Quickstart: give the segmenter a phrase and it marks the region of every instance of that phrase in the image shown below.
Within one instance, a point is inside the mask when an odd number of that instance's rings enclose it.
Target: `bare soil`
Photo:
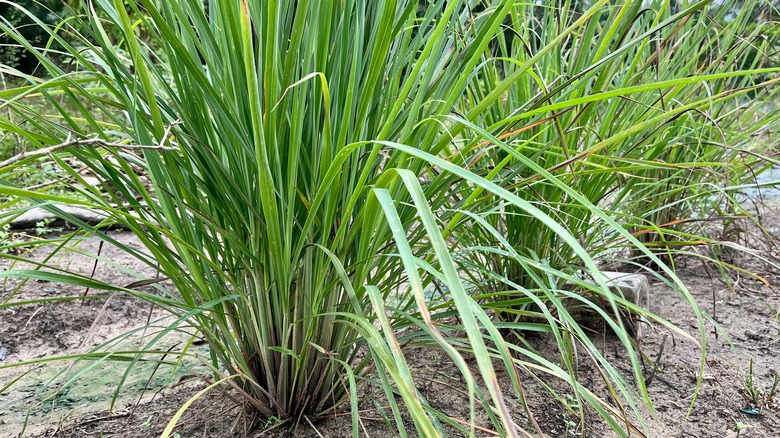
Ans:
[[[0,437],[141,437],[158,436],[180,408],[206,386],[209,374],[195,361],[173,366],[142,363],[128,370],[127,363],[115,361],[44,362],[40,359],[83,353],[135,328],[148,326],[124,338],[115,348],[130,350],[141,347],[171,321],[166,314],[137,299],[117,295],[84,301],[38,302],[25,306],[0,308],[0,388],[11,386],[0,394]],[[652,376],[648,388],[655,412],[645,409],[646,437],[776,437],[780,430],[780,394],[769,396],[775,376],[780,370],[780,296],[775,289],[746,274],[730,273],[728,282],[711,266],[691,258],[678,260],[677,271],[701,307],[714,319],[705,323],[706,365],[697,399],[692,405],[702,353],[696,343],[655,324],[644,329],[638,345],[647,356],[645,377]],[[258,426],[219,388],[197,398],[175,425],[173,437],[319,437],[351,437],[351,424],[348,411],[315,423],[302,417],[293,432],[290,423],[269,423]],[[407,351],[416,381],[427,400],[451,417],[468,419],[467,399],[456,369],[442,353],[424,349]],[[606,437],[613,436],[592,412],[580,419],[541,389],[541,384],[529,379],[523,389],[535,419],[548,437]],[[95,265],[91,259],[71,253],[58,260],[62,265],[119,285],[154,277],[153,270],[109,245],[103,245],[101,254],[106,260]],[[651,291],[651,310],[689,332],[694,340],[701,341],[696,316],[677,293],[657,280]],[[14,292],[13,302],[85,294],[97,296],[105,293],[52,283],[6,279],[0,292],[0,303]],[[740,238],[766,256],[780,257],[777,246],[780,229],[777,209],[762,214],[768,233],[744,235]],[[361,405],[361,435],[376,437],[393,436],[370,398]],[[626,376],[631,369],[613,334],[603,331],[594,334],[595,342]],[[579,379],[599,396],[609,398],[598,375],[584,354],[580,354]],[[760,275],[772,285],[780,284],[780,273],[755,259],[741,258],[734,263]],[[516,413],[518,425],[531,426],[505,375],[502,379],[510,408]],[[551,340],[543,337],[528,338],[540,351],[555,354]],[[189,340],[185,328],[182,333],[166,337],[161,350]],[[96,239],[82,243],[82,250],[95,253],[100,246]],[[133,235],[118,231],[112,236],[125,243],[135,243]],[[119,397],[114,395],[119,379],[125,379]],[[490,431],[478,431],[478,436],[491,436]],[[11,267],[3,260],[2,269]],[[572,406],[577,400],[565,399]]]

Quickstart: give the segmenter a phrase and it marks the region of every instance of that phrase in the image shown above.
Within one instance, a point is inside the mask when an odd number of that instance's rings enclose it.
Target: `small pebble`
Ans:
[[[0,360],[4,360],[8,355],[11,352],[5,347],[0,347]]]

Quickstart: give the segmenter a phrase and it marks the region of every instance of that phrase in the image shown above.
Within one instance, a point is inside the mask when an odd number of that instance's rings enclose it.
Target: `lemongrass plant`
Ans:
[[[746,33],[755,5],[746,5],[733,17],[731,8],[706,2],[683,2],[673,9],[668,1],[618,3],[591,17],[582,13],[582,2],[563,2],[559,9],[540,4],[517,5],[508,38],[499,40],[496,57],[486,58],[467,91],[474,102],[490,94],[503,77],[517,75],[502,100],[480,115],[480,123],[506,141],[513,153],[494,146],[471,168],[513,190],[551,215],[581,240],[591,255],[606,261],[625,258],[625,240],[614,235],[613,228],[548,178],[540,178],[539,166],[592,203],[611,212],[611,216],[631,229],[644,244],[656,245],[665,256],[684,246],[713,241],[695,233],[698,219],[718,220],[702,213],[715,195],[743,182],[752,169],[771,166],[770,148],[755,139],[776,128],[778,117],[770,115],[747,127],[742,122],[745,112],[755,111],[777,94],[776,80],[764,80],[768,72],[753,49],[760,41],[760,25]],[[573,273],[580,267],[574,250],[549,229],[538,226],[538,219],[511,205],[496,204],[488,220],[508,241],[527,256]],[[502,255],[481,255],[501,277],[527,287],[537,287],[533,275],[517,262]],[[585,18],[582,31],[568,36],[550,52],[543,51],[558,34],[541,30],[563,28]],[[477,228],[479,241],[497,242],[489,233]],[[528,59],[535,61],[527,74],[523,74]],[[633,249],[633,256],[644,257],[643,250]],[[754,99],[744,103],[748,94]]]
[[[720,210],[725,198],[730,208],[749,218],[732,194],[753,170],[773,165],[772,151],[766,139],[777,128],[778,116],[769,114],[745,126],[743,114],[758,111],[765,102],[774,102],[778,89],[775,69],[765,67],[752,49],[761,42],[760,25],[748,32],[748,19],[757,5],[746,5],[733,15],[729,5],[682,1],[674,11],[669,2],[618,2],[593,15],[581,2],[561,2],[557,5],[525,3],[516,5],[506,37],[497,41],[493,56],[486,56],[467,89],[468,103],[479,102],[506,84],[504,97],[472,121],[497,136],[477,135],[462,150],[479,149],[479,158],[467,163],[470,169],[511,190],[565,226],[599,263],[641,270],[663,281],[669,270],[647,255],[647,244],[668,263],[674,254],[697,255],[727,267],[729,262],[685,249],[696,246],[733,246],[733,242],[723,242],[700,224],[734,218]],[[483,305],[520,328],[542,322],[554,332],[561,352],[584,348],[603,374],[613,376],[612,366],[599,355],[571,313],[577,305],[615,321],[609,324],[633,355],[620,308],[663,322],[634,303],[607,293],[582,280],[583,266],[575,247],[519,205],[488,193],[474,192],[465,202],[487,203],[488,208],[465,207],[454,215],[468,216],[470,239],[457,232],[463,244],[458,252],[464,268],[474,274],[473,280],[491,292],[482,295]],[[578,367],[575,355],[562,354],[562,363],[572,375]],[[581,32],[559,36],[559,31],[580,22]],[[627,228],[641,245],[617,233]],[[541,361],[531,350],[524,353],[531,363]],[[693,298],[681,287],[681,295],[696,309]],[[612,313],[605,316],[598,302],[606,302]],[[586,300],[577,289],[602,297]],[[647,262],[663,274],[647,269]]]
[[[418,1],[273,1],[203,2],[196,0],[96,0],[78,27],[68,21],[50,34],[67,66],[53,60],[47,47],[33,47],[0,19],[0,28],[38,57],[47,79],[28,76],[3,66],[3,73],[26,79],[29,85],[3,91],[1,105],[25,123],[0,119],[0,127],[25,138],[33,151],[4,163],[0,176],[45,158],[58,165],[78,196],[71,198],[0,183],[0,194],[14,197],[1,217],[6,221],[27,208],[18,199],[47,208],[77,226],[81,235],[96,235],[135,256],[171,280],[176,289],[150,294],[118,287],[167,309],[194,327],[209,343],[215,382],[233,385],[255,412],[295,424],[301,417],[322,418],[347,404],[352,408],[353,432],[358,434],[357,384],[370,380],[384,390],[396,428],[405,436],[407,415],[420,436],[440,436],[449,427],[474,436],[478,409],[483,410],[499,434],[518,437],[524,431],[504,400],[506,391],[523,398],[520,371],[562,380],[622,436],[631,432],[633,418],[612,404],[616,402],[639,416],[638,401],[648,400],[636,354],[624,329],[614,323],[631,361],[638,391],[597,350],[574,320],[564,320],[567,332],[575,334],[598,361],[615,400],[603,400],[577,381],[562,325],[548,314],[546,329],[558,338],[564,363],[553,363],[525,347],[506,343],[487,311],[472,297],[495,289],[473,289],[462,279],[487,272],[495,281],[523,290],[517,279],[526,277],[550,291],[560,278],[594,289],[615,302],[579,236],[597,217],[614,238],[656,260],[629,231],[595,204],[607,199],[622,179],[605,168],[613,146],[719,98],[701,97],[659,114],[647,113],[616,128],[595,121],[621,121],[618,103],[640,94],[718,79],[714,76],[633,83],[618,73],[650,37],[706,9],[706,1],[637,29],[633,5],[604,10],[608,0],[597,0],[569,14],[566,1],[555,28],[523,27],[537,9],[511,1]],[[469,394],[470,419],[450,419],[421,397],[394,330],[412,325],[421,331],[403,341],[442,348],[461,371]],[[465,263],[450,252],[454,243],[519,261],[520,273]],[[537,256],[551,250],[569,254],[565,260],[600,279],[595,287]],[[56,207],[63,203],[98,209],[109,217],[101,226],[86,225]],[[499,216],[501,221],[524,220],[526,234],[546,236],[524,246],[502,237],[509,228],[487,219]],[[2,274],[99,285],[76,274],[51,276],[42,265],[38,271],[10,271]],[[59,111],[57,117],[42,119],[25,107],[26,98],[43,96]],[[117,242],[104,228],[117,223],[136,234],[145,251]],[[83,163],[102,184],[90,186],[65,158]],[[548,205],[517,190],[530,185],[555,197]],[[434,280],[448,292],[436,302],[423,291]],[[497,385],[496,366],[509,371],[508,388]],[[467,350],[477,361],[478,373],[471,372],[461,354]],[[543,7],[550,25],[560,2],[550,2]],[[465,334],[468,342],[442,334],[440,327]],[[544,125],[531,135],[521,138],[535,119]],[[483,230],[490,238],[482,241],[463,224]],[[583,56],[561,64],[574,47]],[[455,309],[459,324],[441,324]],[[581,186],[577,171],[594,180]],[[622,156],[621,173],[633,162]],[[600,41],[586,43],[600,29]],[[506,46],[513,32],[522,36]],[[522,330],[520,322],[503,326]]]
[[[398,310],[426,315],[421,280],[403,287],[416,268],[414,257],[428,258],[428,248],[435,247],[442,270],[480,366],[481,380],[489,384],[484,402],[499,428],[514,436],[517,429],[505,405],[474,310],[439,239],[435,239],[432,215],[422,200],[429,200],[435,209],[449,201],[447,190],[457,178],[452,172],[437,173],[429,161],[450,152],[445,126],[435,119],[452,111],[470,76],[512,5],[496,1],[491,19],[471,23],[466,2],[431,2],[418,17],[418,2],[210,2],[206,11],[199,0],[155,2],[143,0],[128,3],[138,21],[132,23],[122,2],[97,1],[88,19],[92,32],[83,36],[65,24],[68,39],[51,33],[68,58],[68,72],[5,25],[4,30],[38,56],[51,80],[26,77],[31,84],[5,93],[6,104],[36,131],[16,123],[2,126],[27,138],[33,147],[56,146],[47,150],[80,189],[77,201],[4,185],[2,193],[23,197],[66,217],[88,234],[95,234],[142,259],[172,281],[176,289],[159,296],[128,290],[188,319],[209,344],[213,362],[260,415],[294,422],[302,416],[322,417],[349,400],[357,433],[356,378],[378,376],[400,431],[406,429],[393,395],[400,394],[420,436],[436,436],[442,427],[419,398],[383,307],[392,293]],[[147,252],[140,252],[63,213],[55,203],[71,203],[98,209],[137,235]],[[86,103],[77,113],[63,111],[60,119],[42,120],[24,109],[24,98],[31,95]],[[102,182],[100,187],[91,186],[63,160],[65,155],[77,158]],[[475,382],[459,353],[439,334],[435,337],[456,362],[472,390]],[[392,231],[415,251],[398,258],[386,214],[394,218]],[[35,152],[3,167],[4,174],[37,158]],[[422,185],[407,177],[427,175],[429,191],[421,196]],[[151,36],[148,44],[134,38],[137,28]],[[404,204],[411,191],[417,198],[414,208]],[[137,175],[138,169],[151,180],[151,188]],[[108,40],[119,31],[123,41]],[[405,143],[417,147],[399,151]]]

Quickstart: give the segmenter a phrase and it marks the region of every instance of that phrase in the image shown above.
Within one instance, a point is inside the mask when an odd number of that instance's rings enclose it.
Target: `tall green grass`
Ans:
[[[545,178],[541,178],[535,165],[545,169],[593,203],[611,211],[645,243],[676,239],[676,223],[702,216],[700,210],[708,196],[745,181],[751,168],[771,165],[771,148],[760,139],[777,124],[777,116],[769,114],[753,125],[744,125],[744,114],[776,99],[775,79],[757,83],[756,79],[767,77],[748,70],[762,67],[772,49],[765,47],[763,59],[752,51],[762,42],[760,25],[747,34],[748,21],[759,4],[747,5],[735,17],[725,16],[734,12],[728,7],[709,8],[707,3],[691,3],[687,9],[672,11],[667,2],[625,2],[587,18],[582,30],[547,52],[543,51],[558,34],[540,29],[561,29],[583,17],[574,11],[575,2],[567,2],[559,9],[541,5],[518,6],[517,17],[535,17],[530,21],[518,18],[511,23],[510,38],[501,41],[497,56],[485,59],[480,75],[475,75],[468,93],[476,100],[489,94],[502,78],[525,70],[524,60],[534,59],[534,64],[507,89],[505,97],[482,115],[481,122],[533,164],[512,160],[512,154],[498,147],[484,154],[483,172],[513,188],[567,224],[594,255],[609,251],[608,238],[590,210]],[[511,208],[504,214],[495,214],[493,225],[507,235],[507,240],[526,247],[557,267],[577,263],[573,251],[550,232],[527,234],[526,229],[536,229],[536,219]],[[504,272],[521,284],[528,284],[523,270],[516,264],[505,267]],[[747,98],[755,99],[756,105],[744,104]]]
[[[610,7],[589,17],[576,11],[577,2],[566,2],[560,9],[538,4],[518,6],[516,18],[506,39],[500,39],[496,56],[486,58],[468,91],[474,101],[488,95],[506,76],[519,76],[500,101],[482,115],[479,122],[506,142],[506,147],[492,147],[471,166],[529,200],[569,228],[594,257],[607,261],[654,266],[638,246],[626,253],[627,239],[616,234],[613,226],[593,212],[588,204],[598,205],[668,264],[682,247],[718,243],[705,236],[699,224],[743,212],[736,201],[736,187],[750,179],[752,169],[772,166],[774,150],[765,141],[776,125],[778,116],[754,112],[765,102],[775,102],[777,89],[770,73],[757,73],[772,52],[760,35],[760,24],[748,32],[748,21],[759,4],[747,5],[732,17],[733,9],[694,2],[672,12],[668,2],[628,2]],[[487,218],[495,232],[478,229],[476,238],[488,247],[500,243],[492,236],[497,232],[525,256],[576,275],[581,265],[573,248],[521,209],[488,199],[494,210]],[[489,265],[488,272],[501,272],[496,289],[505,288],[504,278],[524,287],[537,287],[536,275],[512,257],[499,253],[477,256]],[[582,30],[545,52],[559,33],[540,29],[561,29],[585,18]],[[586,202],[579,201],[554,181],[574,189]],[[745,112],[761,118],[753,125],[744,125]],[[545,168],[556,180],[541,177]],[[477,138],[468,147],[485,146]]]
[[[718,37],[742,48],[741,21],[707,17],[708,2],[691,3],[673,13],[664,3],[550,2],[541,5],[506,1],[313,1],[221,2],[136,0],[131,2],[96,0],[89,14],[66,21],[52,36],[67,56],[67,71],[40,47],[33,47],[2,20],[0,28],[37,56],[50,79],[40,79],[0,66],[30,84],[1,92],[2,105],[25,123],[0,118],[0,128],[25,138],[31,148],[66,145],[45,155],[73,182],[74,198],[25,189],[0,179],[1,194],[42,206],[76,224],[81,234],[96,235],[139,258],[175,285],[152,294],[119,287],[171,311],[208,341],[215,381],[232,386],[256,413],[295,424],[304,416],[318,419],[351,406],[354,434],[358,434],[358,385],[370,382],[383,390],[396,428],[405,436],[409,417],[418,436],[437,436],[453,429],[473,435],[478,410],[484,412],[500,435],[515,436],[525,433],[504,399],[508,391],[522,398],[524,375],[560,380],[623,436],[640,416],[639,403],[649,401],[635,347],[621,321],[603,314],[623,342],[634,374],[623,376],[599,351],[563,304],[562,296],[579,297],[561,287],[567,281],[604,296],[616,315],[618,306],[649,316],[683,334],[682,330],[611,293],[597,274],[597,258],[615,257],[611,250],[629,249],[659,265],[704,320],[682,282],[640,239],[687,215],[654,207],[672,194],[694,205],[709,172],[696,173],[689,194],[685,170],[735,164],[741,150],[710,143],[715,132],[745,140],[777,119],[746,129],[736,126],[736,97],[772,86],[750,80],[776,71],[738,64],[733,46],[712,48]],[[459,369],[470,394],[468,419],[450,419],[419,394],[402,345],[424,345],[443,349]],[[575,349],[584,348],[602,372],[613,399],[601,399],[576,379]],[[515,338],[505,339],[499,329],[547,331],[556,338],[562,356],[557,364]],[[110,217],[101,226],[88,226],[56,208],[63,202],[98,209]],[[50,279],[115,289],[72,274],[53,277],[43,265],[36,271],[9,271],[2,275]],[[116,223],[134,232],[144,251],[117,242],[105,228]],[[29,98],[46,98],[60,115],[42,120],[24,106]],[[91,186],[65,160],[72,157],[89,168],[102,186]],[[0,178],[43,158],[33,153],[0,169]],[[510,371],[507,387],[497,384],[497,368]],[[524,317],[493,323],[491,312]],[[436,299],[424,290],[433,284],[447,292]],[[463,354],[475,357],[479,371],[471,372]],[[412,337],[396,338],[406,326],[418,329]],[[674,145],[703,146],[680,155]],[[5,222],[28,207],[0,213]],[[720,118],[733,124],[725,131],[712,121]],[[581,278],[584,271],[599,279],[595,285]],[[12,293],[1,306],[13,305]]]

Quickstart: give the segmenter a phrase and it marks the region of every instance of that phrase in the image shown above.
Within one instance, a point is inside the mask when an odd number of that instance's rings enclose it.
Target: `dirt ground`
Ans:
[[[0,388],[11,386],[0,394],[0,437],[94,437],[98,436],[137,437],[158,436],[186,401],[205,388],[208,375],[196,361],[183,361],[175,365],[138,364],[126,373],[128,363],[113,361],[19,363],[84,352],[152,320],[147,329],[133,332],[112,347],[123,351],[141,347],[171,322],[165,314],[136,299],[116,296],[89,300],[33,304],[21,307],[0,308]],[[770,395],[773,382],[780,369],[780,293],[745,274],[730,273],[730,285],[711,267],[692,258],[678,260],[678,272],[699,304],[718,323],[719,331],[711,321],[706,324],[707,360],[702,385],[690,414],[686,416],[695,390],[701,352],[695,344],[656,325],[645,328],[639,346],[656,366],[647,365],[645,375],[653,375],[648,388],[656,413],[646,412],[646,437],[763,437],[780,435],[780,394]],[[215,388],[196,400],[178,421],[172,436],[185,437],[319,437],[352,436],[348,412],[315,424],[302,417],[296,432],[289,432],[289,424],[268,424],[249,433],[250,420],[226,394]],[[409,350],[411,369],[427,400],[452,417],[469,418],[455,367],[441,354],[427,350]],[[523,387],[535,418],[548,437],[613,437],[592,413],[580,420],[543,392],[539,384],[528,379]],[[101,279],[124,285],[152,276],[154,271],[105,244],[97,269],[90,260],[72,253],[61,258],[59,263]],[[651,310],[699,338],[696,318],[676,292],[656,280],[651,289]],[[6,279],[0,292],[0,303],[19,286],[13,301],[35,300],[86,293],[85,289],[51,283]],[[762,213],[768,233],[760,236],[755,230],[747,240],[762,255],[780,257],[776,245],[780,237],[780,214],[775,206]],[[394,436],[368,400],[361,410],[362,435],[374,437]],[[631,370],[613,335],[605,332],[593,336],[598,346],[628,376]],[[780,285],[780,274],[755,259],[742,258],[734,262],[763,276],[772,285]],[[579,378],[599,396],[607,397],[592,366],[584,359],[580,360]],[[506,397],[520,425],[529,425],[515,394]],[[164,340],[159,349],[178,346],[190,339],[185,330]],[[124,243],[134,243],[132,235],[118,231],[111,235]],[[549,338],[532,339],[540,350],[551,349]],[[99,243],[95,239],[81,244],[84,251],[98,251]],[[119,380],[124,380],[123,390],[116,399],[114,393]],[[95,297],[103,292],[87,291]],[[477,435],[492,436],[487,430]],[[7,260],[0,267],[9,269]]]

